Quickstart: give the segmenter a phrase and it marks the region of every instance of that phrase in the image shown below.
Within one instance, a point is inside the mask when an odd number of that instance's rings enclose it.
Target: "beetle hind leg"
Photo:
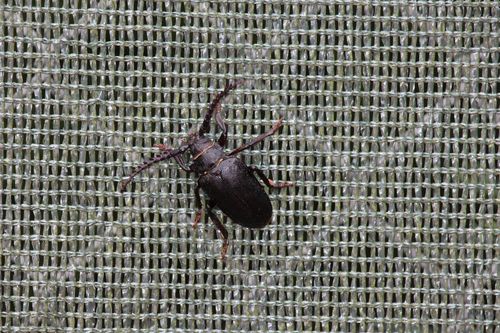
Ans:
[[[221,232],[223,240],[223,246],[221,252],[221,259],[224,260],[226,256],[228,248],[228,234],[227,230],[222,223],[218,218],[213,212],[214,211],[208,210],[208,214],[212,220],[215,224],[218,230]]]
[[[254,166],[250,166],[249,169],[253,172],[255,172],[264,183],[270,188],[282,188],[294,186],[294,184],[290,182],[276,182],[271,179],[268,178],[263,172],[263,171]]]
[[[229,243],[228,241],[229,235],[227,230],[223,224],[212,210],[215,205],[212,202],[208,204],[207,213],[210,218],[214,223],[216,227],[221,233],[223,240],[223,246],[221,252],[221,258],[224,262],[227,252]]]

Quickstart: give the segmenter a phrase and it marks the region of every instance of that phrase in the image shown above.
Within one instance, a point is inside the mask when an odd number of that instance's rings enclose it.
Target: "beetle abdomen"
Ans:
[[[267,225],[271,221],[272,215],[272,207],[268,195],[246,165],[240,160],[234,157],[230,157],[222,161],[215,167],[206,174],[199,177],[199,184],[204,191],[220,210],[231,218],[236,223],[248,228],[261,228]]]

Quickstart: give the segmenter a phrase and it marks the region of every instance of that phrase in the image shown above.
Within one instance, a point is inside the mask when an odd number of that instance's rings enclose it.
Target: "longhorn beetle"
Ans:
[[[223,149],[227,143],[227,127],[221,115],[221,100],[237,87],[238,83],[233,82],[226,85],[223,91],[219,92],[211,103],[198,131],[191,131],[182,145],[178,148],[174,149],[162,144],[154,145],[162,152],[137,167],[121,184],[121,191],[125,190],[134,177],[154,164],[173,157],[183,170],[189,173],[194,172],[198,177],[197,185],[195,189],[195,200],[197,211],[194,218],[193,229],[199,223],[203,211],[199,189],[203,190],[209,199],[206,205],[206,212],[222,235],[223,245],[221,256],[224,260],[228,247],[228,232],[213,210],[216,206],[236,223],[246,228],[262,228],[269,224],[272,218],[272,208],[269,197],[255,177],[255,173],[269,188],[281,188],[294,185],[288,182],[277,183],[267,178],[261,170],[253,166],[248,166],[234,155],[257,144],[275,133],[282,125],[283,118],[279,119],[270,130],[260,135],[250,142],[242,145],[226,154]],[[216,143],[205,136],[210,130],[211,117],[215,117],[216,124],[222,132]],[[188,150],[192,157],[190,166],[186,164],[182,156]]]

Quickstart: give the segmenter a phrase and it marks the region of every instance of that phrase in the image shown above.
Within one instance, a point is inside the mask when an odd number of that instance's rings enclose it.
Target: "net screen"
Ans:
[[[499,233],[500,136],[499,87],[499,3],[495,1],[351,1],[329,0],[293,1],[252,0],[206,1],[2,0],[0,10],[0,332],[98,331],[103,332],[250,332],[497,332],[500,324]],[[268,191],[273,207],[273,220],[265,229],[244,229],[216,210],[230,237],[226,261],[221,260],[222,239],[213,222],[203,217],[196,230],[191,227],[197,210],[195,196],[197,177],[182,170],[174,159],[157,164],[142,173],[121,193],[118,184],[141,163],[158,153],[157,143],[179,148],[191,129],[199,127],[212,99],[229,82],[242,82],[223,102],[220,112],[228,127],[228,152],[269,130],[283,116],[281,131],[238,156],[248,165],[259,167],[272,180],[293,182],[295,187]],[[213,121],[210,138],[217,139],[220,134]]]

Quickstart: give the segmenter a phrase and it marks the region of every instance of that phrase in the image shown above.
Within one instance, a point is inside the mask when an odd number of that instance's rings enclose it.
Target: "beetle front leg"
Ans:
[[[221,108],[220,103],[217,110],[216,109],[215,118],[216,122],[218,126],[222,131],[222,132],[218,140],[218,144],[222,147],[225,147],[227,144],[227,127],[221,115]]]
[[[183,170],[189,173],[192,171],[190,167],[184,162],[184,160],[181,155],[178,155],[174,157],[175,160],[180,166]],[[168,146],[169,145],[161,144],[156,144],[152,146],[160,149],[160,151],[167,153],[173,150],[174,149]]]
[[[257,173],[257,174],[262,181],[270,188],[283,188],[287,187],[294,186],[294,184],[290,182],[276,182],[271,179],[268,178],[263,172],[263,171],[254,166],[250,166],[249,169],[253,172]]]
[[[212,111],[215,115],[215,120],[217,125],[222,132],[218,140],[218,144],[222,147],[225,147],[227,144],[227,126],[221,114],[222,109],[221,104],[221,100],[228,94],[230,90],[235,89],[242,81],[238,81],[227,85],[226,86],[223,92],[219,93],[215,100],[217,102],[213,106],[213,111]]]
[[[268,131],[260,135],[252,141],[246,144],[244,144],[237,148],[232,151],[228,154],[229,156],[234,155],[257,144],[262,141],[266,138],[274,134],[282,125],[283,118],[280,118],[277,123],[274,124],[272,128]]]
[[[229,235],[227,230],[223,224],[218,218],[213,211],[213,205],[209,204],[207,211],[208,216],[210,217],[215,224],[216,228],[221,232],[223,240],[223,245],[221,253],[221,258],[224,262],[228,247],[228,239]]]
[[[203,136],[205,134],[210,131],[210,120],[215,112],[216,121],[223,133],[218,141],[224,143],[227,133],[226,127],[220,116],[220,112],[222,99],[228,95],[230,91],[235,89],[241,82],[239,81],[227,83],[223,91],[219,92],[216,96],[211,102],[202,124],[198,132],[199,136]]]

